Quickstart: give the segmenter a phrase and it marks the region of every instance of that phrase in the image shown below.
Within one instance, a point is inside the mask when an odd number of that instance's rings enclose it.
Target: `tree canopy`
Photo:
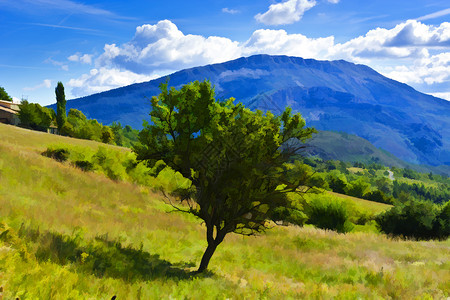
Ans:
[[[14,101],[13,100],[3,87],[0,86],[0,100],[12,101],[10,102]]]
[[[208,81],[200,82],[196,81],[177,90],[173,88],[169,89],[167,83],[161,85],[161,94],[152,98],[151,124],[145,124],[139,136],[139,143],[134,147],[138,160],[144,160],[151,166],[161,159],[168,166],[191,180],[192,187],[176,191],[175,198],[186,204],[175,208],[192,214],[203,220],[206,227],[207,248],[202,258],[198,271],[204,271],[217,247],[223,240],[227,233],[233,232],[249,236],[267,229],[267,220],[276,220],[276,209],[281,208],[295,209],[287,194],[291,192],[303,193],[307,190],[306,185],[310,174],[304,164],[289,164],[294,155],[303,147],[297,140],[303,141],[311,136],[315,129],[305,127],[305,123],[300,114],[293,114],[289,107],[278,117],[269,112],[253,111],[246,108],[240,103],[235,104],[233,98],[222,101],[216,100],[214,90]]]
[[[20,126],[31,129],[41,131],[46,131],[50,125],[52,121],[56,118],[55,114],[53,110],[42,106],[36,103],[30,103],[24,99],[20,106],[20,110],[18,114],[20,121]]]

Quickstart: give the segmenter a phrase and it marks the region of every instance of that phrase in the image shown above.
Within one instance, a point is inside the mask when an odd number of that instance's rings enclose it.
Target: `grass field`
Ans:
[[[245,237],[229,234],[213,256],[208,273],[200,275],[189,273],[195,270],[206,247],[205,229],[201,222],[190,216],[172,212],[161,196],[150,188],[129,183],[109,180],[104,175],[93,172],[84,172],[66,163],[62,164],[39,154],[49,145],[63,143],[96,149],[100,144],[29,131],[0,124],[0,262],[0,284],[4,289],[4,299],[108,299],[115,295],[120,299],[149,299],[164,298],[187,299],[447,299],[450,295],[450,242],[421,242],[390,239],[378,233],[364,232],[352,232],[345,235],[309,227],[275,226],[265,234],[255,237]],[[345,196],[345,200],[362,209],[376,213],[390,206]],[[324,195],[344,199],[341,194]],[[120,152],[130,150],[112,146]]]

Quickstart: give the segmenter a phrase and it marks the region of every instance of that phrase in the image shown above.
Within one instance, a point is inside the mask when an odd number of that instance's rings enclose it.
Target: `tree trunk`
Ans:
[[[206,270],[210,261],[210,260],[216,249],[218,245],[214,242],[210,243],[208,243],[208,246],[205,251],[202,258],[199,268],[197,272],[200,273]]]

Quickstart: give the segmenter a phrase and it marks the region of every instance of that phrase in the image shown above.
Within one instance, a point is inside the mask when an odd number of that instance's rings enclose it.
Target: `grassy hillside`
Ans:
[[[209,273],[195,276],[189,272],[195,270],[206,246],[204,226],[197,220],[187,215],[167,212],[172,208],[163,202],[163,197],[147,188],[129,183],[112,181],[97,172],[84,172],[66,163],[62,164],[40,155],[50,144],[62,143],[96,149],[99,143],[72,139],[34,132],[0,124],[0,262],[0,284],[4,289],[4,299],[110,299],[114,294],[119,299],[153,299],[157,298],[194,299],[281,299],[285,298],[324,299],[381,299],[445,299],[450,296],[450,242],[423,242],[392,240],[378,233],[353,232],[345,235],[310,227],[276,226],[263,235],[256,237],[244,237],[232,234],[227,236],[212,259]],[[377,212],[389,207],[349,198],[359,208]],[[126,152],[130,150],[111,146],[113,150]]]

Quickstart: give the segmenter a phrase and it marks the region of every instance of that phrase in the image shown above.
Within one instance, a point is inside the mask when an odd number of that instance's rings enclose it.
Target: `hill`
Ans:
[[[171,207],[164,202],[162,196],[143,186],[121,181],[114,181],[97,172],[84,172],[66,163],[60,163],[39,154],[51,144],[62,144],[94,150],[101,146],[126,154],[130,150],[89,141],[66,138],[0,124],[0,277],[4,299],[110,299],[114,294],[119,299],[191,298],[198,299],[233,298],[261,299],[301,298],[306,299],[329,298],[369,299],[388,298],[445,298],[450,295],[449,270],[450,242],[420,242],[391,239],[376,233],[353,232],[346,235],[307,227],[276,226],[261,236],[245,238],[231,234],[219,248],[211,263],[211,272],[196,277],[188,272],[193,270],[206,246],[204,235],[205,228],[198,220],[186,215],[170,213]],[[379,211],[387,206],[370,204],[371,209]]]
[[[170,75],[170,85],[177,87],[192,81],[208,79],[214,84],[219,98],[234,97],[252,109],[270,110],[278,114],[288,104],[296,111],[300,111],[310,125],[322,130],[340,131],[356,135],[408,162],[435,165],[450,165],[450,102],[421,93],[406,85],[385,77],[365,65],[358,65],[344,61],[321,61],[284,56],[257,55],[223,63],[188,69]],[[76,108],[84,112],[88,117],[96,119],[105,124],[115,121],[141,128],[143,119],[147,119],[150,108],[149,98],[159,93],[158,85],[167,79],[161,78],[152,81],[129,86],[69,101],[66,108]]]
[[[312,137],[307,143],[306,154],[319,157],[325,160],[337,160],[349,162],[361,162],[369,164],[375,162],[385,166],[403,168],[408,168],[423,173],[427,173],[431,172],[435,174],[450,176],[450,166],[446,165],[437,166],[421,165],[409,163],[398,158],[386,151],[376,147],[367,140],[357,136],[343,132],[327,131],[320,131]]]

